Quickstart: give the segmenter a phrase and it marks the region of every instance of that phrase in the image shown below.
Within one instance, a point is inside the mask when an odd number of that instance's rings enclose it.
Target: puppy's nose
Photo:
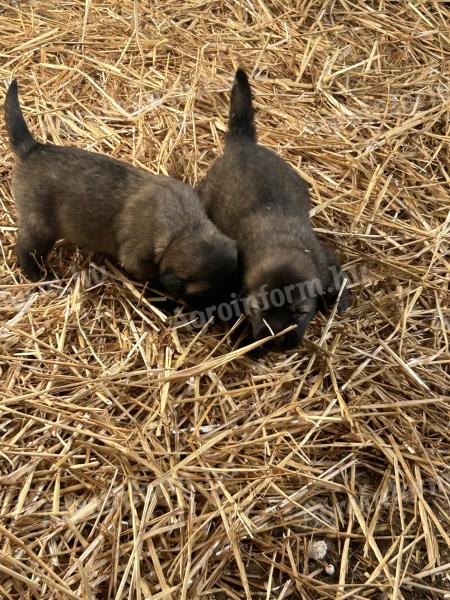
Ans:
[[[300,332],[299,327],[282,335],[276,338],[271,342],[269,342],[273,350],[279,351],[283,351],[292,349],[296,347],[300,344],[301,339]]]

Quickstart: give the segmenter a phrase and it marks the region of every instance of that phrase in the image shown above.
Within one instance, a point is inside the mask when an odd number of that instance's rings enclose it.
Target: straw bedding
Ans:
[[[305,599],[351,598],[434,599],[450,597],[448,344],[449,222],[449,7],[438,0],[408,2],[327,0],[120,1],[0,2],[0,70],[3,94],[12,75],[19,79],[25,116],[37,138],[94,150],[195,183],[222,150],[233,69],[242,63],[252,75],[260,141],[281,153],[311,185],[314,227],[339,252],[349,272],[353,306],[344,316],[316,317],[303,346],[293,353],[254,359],[223,328],[175,328],[171,313],[164,312],[156,295],[147,296],[108,260],[59,245],[50,258],[57,279],[45,288],[29,284],[14,265],[15,209],[9,185],[13,160],[2,129],[0,177],[1,258],[0,333],[0,597],[7,599]]]

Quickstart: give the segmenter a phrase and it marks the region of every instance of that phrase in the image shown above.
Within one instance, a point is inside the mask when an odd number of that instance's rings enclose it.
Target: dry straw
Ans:
[[[172,317],[105,259],[58,246],[51,261],[58,279],[46,289],[27,283],[14,264],[15,210],[9,185],[13,160],[2,129],[0,184],[1,247],[0,404],[0,595],[1,599],[264,599],[438,599],[450,597],[448,305],[450,179],[448,173],[450,36],[448,3],[437,1],[288,0],[74,1],[0,1],[0,74],[3,94],[12,75],[18,77],[25,114],[37,138],[103,152],[153,170],[196,182],[222,150],[229,91],[235,66],[244,63],[252,77],[260,140],[282,154],[311,183],[314,226],[339,251],[351,273],[353,306],[344,317],[315,318],[303,347],[286,355],[252,359],[223,330],[207,327],[202,332],[173,327]],[[315,542],[325,542],[326,556],[310,554]]]

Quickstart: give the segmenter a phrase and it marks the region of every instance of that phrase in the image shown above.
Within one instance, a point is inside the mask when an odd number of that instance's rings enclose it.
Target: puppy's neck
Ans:
[[[279,215],[271,219],[269,214],[254,214],[249,217],[239,224],[237,242],[248,259],[249,264],[268,256],[279,256],[281,261],[285,257],[290,258],[294,253],[303,252],[307,253],[315,248],[317,240],[309,222],[303,221],[293,218],[289,219],[286,215]]]
[[[306,249],[291,249],[287,257],[286,252],[280,253],[276,247],[272,252],[269,252],[250,262],[244,266],[244,289],[248,291],[255,291],[266,285],[269,289],[282,288],[293,284],[297,284],[317,277],[317,270],[311,253]]]

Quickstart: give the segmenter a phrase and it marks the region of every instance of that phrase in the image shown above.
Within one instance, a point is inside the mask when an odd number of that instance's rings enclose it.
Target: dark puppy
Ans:
[[[19,106],[17,82],[13,81],[7,93],[5,104],[6,124],[11,145],[17,159],[13,188],[19,217],[19,230],[16,251],[18,262],[28,278],[36,282],[45,275],[44,260],[57,239],[62,238],[78,246],[116,257],[127,271],[137,280],[161,283],[171,295],[188,301],[199,296],[226,293],[235,280],[237,269],[237,255],[235,243],[218,230],[207,217],[196,193],[187,185],[168,177],[152,174],[111,158],[79,149],[38,143],[30,134]]]
[[[283,350],[297,346],[316,310],[328,310],[336,302],[343,278],[338,261],[331,250],[318,239],[311,226],[309,216],[310,203],[307,185],[288,163],[273,151],[256,143],[256,135],[250,85],[244,70],[238,69],[232,91],[228,132],[223,156],[214,163],[198,190],[208,215],[218,228],[237,241],[239,259],[243,272],[243,292],[251,319],[255,340],[281,331],[292,325],[294,329],[275,339],[269,347],[275,350]],[[349,300],[345,289],[340,299],[340,308],[345,309]]]

